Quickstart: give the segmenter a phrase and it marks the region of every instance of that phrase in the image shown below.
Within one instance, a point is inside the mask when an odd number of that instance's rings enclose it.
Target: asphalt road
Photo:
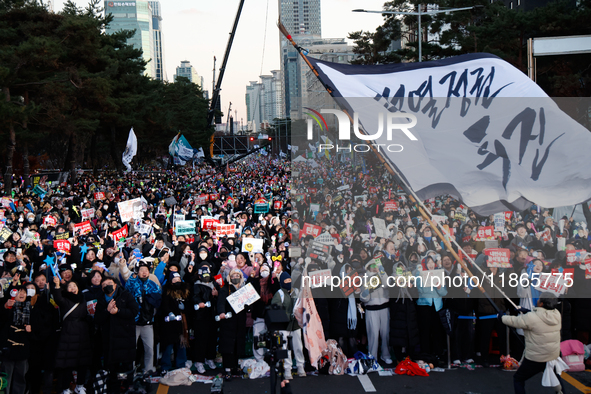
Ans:
[[[358,376],[308,376],[304,378],[295,377],[291,382],[293,394],[308,394],[315,393],[330,394],[334,393],[343,394],[357,394],[367,392],[372,392],[393,394],[412,393],[427,393],[442,394],[451,393],[468,394],[477,393],[482,394],[513,393],[513,372],[508,372],[493,368],[478,368],[472,371],[461,369],[439,372],[432,372],[429,377],[391,376],[380,376],[375,372],[365,375],[370,383],[365,388]],[[270,393],[270,378],[263,378],[251,380],[236,378],[229,382],[224,382],[224,394],[235,394]],[[190,386],[172,387],[156,384],[152,384],[150,394],[191,394],[210,393],[211,384],[196,383]],[[591,371],[570,374],[564,378],[567,393],[591,392],[591,389],[587,390],[584,384],[591,384]],[[555,390],[541,386],[542,375],[539,374],[527,382],[526,389],[528,393],[553,394]]]

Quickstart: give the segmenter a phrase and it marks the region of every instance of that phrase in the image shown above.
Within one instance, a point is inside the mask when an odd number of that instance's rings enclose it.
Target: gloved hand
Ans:
[[[502,318],[505,314],[506,316],[506,312],[502,311],[497,314],[497,318],[502,324]]]
[[[515,310],[517,311],[515,312],[524,314],[530,312],[531,312],[531,310],[520,306],[520,307]]]

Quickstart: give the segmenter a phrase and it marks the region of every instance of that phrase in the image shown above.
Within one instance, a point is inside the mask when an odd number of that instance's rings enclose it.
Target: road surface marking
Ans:
[[[159,388],[158,386],[157,393],[155,394],[167,394],[169,389],[169,386],[165,385],[159,383]]]
[[[357,375],[358,378],[366,393],[367,392],[376,392],[376,390],[370,379],[368,375]]]
[[[588,387],[584,385],[580,382],[565,372],[563,372],[560,376],[566,381],[577,389],[583,393],[591,393],[591,388]]]

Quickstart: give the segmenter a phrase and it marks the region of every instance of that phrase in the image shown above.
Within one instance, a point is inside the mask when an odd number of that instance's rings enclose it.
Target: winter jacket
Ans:
[[[137,277],[131,277],[126,283],[125,287],[134,297],[140,309],[135,319],[136,325],[143,326],[153,324],[154,320],[155,310],[159,307],[162,300],[162,291],[159,285],[148,277],[145,281]]]
[[[246,327],[246,309],[236,314],[227,300],[228,295],[238,290],[234,285],[227,283],[220,289],[217,304],[217,314],[232,312],[232,316],[228,319],[224,319],[220,321],[219,348],[219,352],[223,354],[238,352],[237,357],[244,357],[245,349]]]
[[[286,311],[289,322],[286,331],[294,331],[300,328],[296,319],[293,314],[294,302],[289,293],[282,289],[279,289],[272,298],[271,305],[277,305]]]
[[[524,330],[525,342],[525,351],[524,356],[529,360],[537,362],[547,362],[555,359],[560,356],[560,346],[561,316],[559,310],[549,310],[539,307],[530,312],[517,316],[502,316],[502,322],[506,325]]]
[[[116,314],[109,313],[107,309],[108,303],[105,296],[99,298],[95,315],[95,322],[101,326],[103,345],[103,352],[105,359],[105,364],[122,363],[126,363],[135,361],[136,344],[135,319],[139,312],[139,307],[131,293],[121,287],[117,287],[113,295],[118,311]]]
[[[164,321],[161,326],[160,337],[162,345],[165,346],[172,344],[177,345],[181,343],[181,337],[187,337],[185,330],[186,324],[186,314],[189,310],[190,304],[189,300],[182,297],[182,293],[187,289],[186,284],[182,283],[180,288],[176,289],[171,286],[165,286],[165,293],[162,299],[162,304],[160,310],[161,316]],[[178,316],[183,316],[183,320],[172,320],[168,321],[164,320],[171,314]],[[174,293],[178,293],[181,297],[177,298]],[[189,296],[189,292],[187,291],[187,299]]]
[[[220,290],[216,282],[210,282],[204,283],[199,280],[194,284],[193,291],[193,299],[192,308],[197,304],[211,302],[211,307],[201,308],[195,311],[193,315],[195,321],[206,321],[210,322],[214,319],[217,303],[217,296],[212,296],[213,289]]]
[[[88,315],[84,297],[80,292],[75,299],[67,298],[62,295],[62,289],[52,288],[52,294],[60,309],[60,313],[63,320],[61,332],[58,345],[55,363],[55,368],[76,368],[79,366],[90,366],[92,358],[92,348],[90,338],[90,334],[89,323],[87,319]],[[72,312],[68,314],[71,309]],[[75,309],[72,309],[76,305]]]

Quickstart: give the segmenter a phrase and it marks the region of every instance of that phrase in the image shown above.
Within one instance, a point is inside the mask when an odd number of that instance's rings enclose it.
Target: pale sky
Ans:
[[[172,81],[176,68],[182,60],[188,60],[204,78],[204,89],[212,91],[213,55],[217,57],[216,72],[217,79],[229,36],[239,4],[239,0],[160,0],[162,13],[162,23],[165,63],[168,80]],[[243,9],[223,80],[221,95],[223,112],[227,116],[228,104],[232,101],[232,116],[237,109],[237,120],[242,119],[246,123],[246,108],[245,99],[246,87],[250,81],[259,80],[258,76],[280,68],[279,45],[279,31],[276,26],[278,18],[278,0],[246,0]],[[360,30],[373,30],[383,22],[381,14],[353,13],[352,9],[362,8],[370,10],[381,10],[385,0],[322,0],[322,38],[345,38],[349,32]],[[62,9],[64,1],[54,0],[56,12]],[[87,4],[88,0],[73,0],[78,6],[83,7]]]

